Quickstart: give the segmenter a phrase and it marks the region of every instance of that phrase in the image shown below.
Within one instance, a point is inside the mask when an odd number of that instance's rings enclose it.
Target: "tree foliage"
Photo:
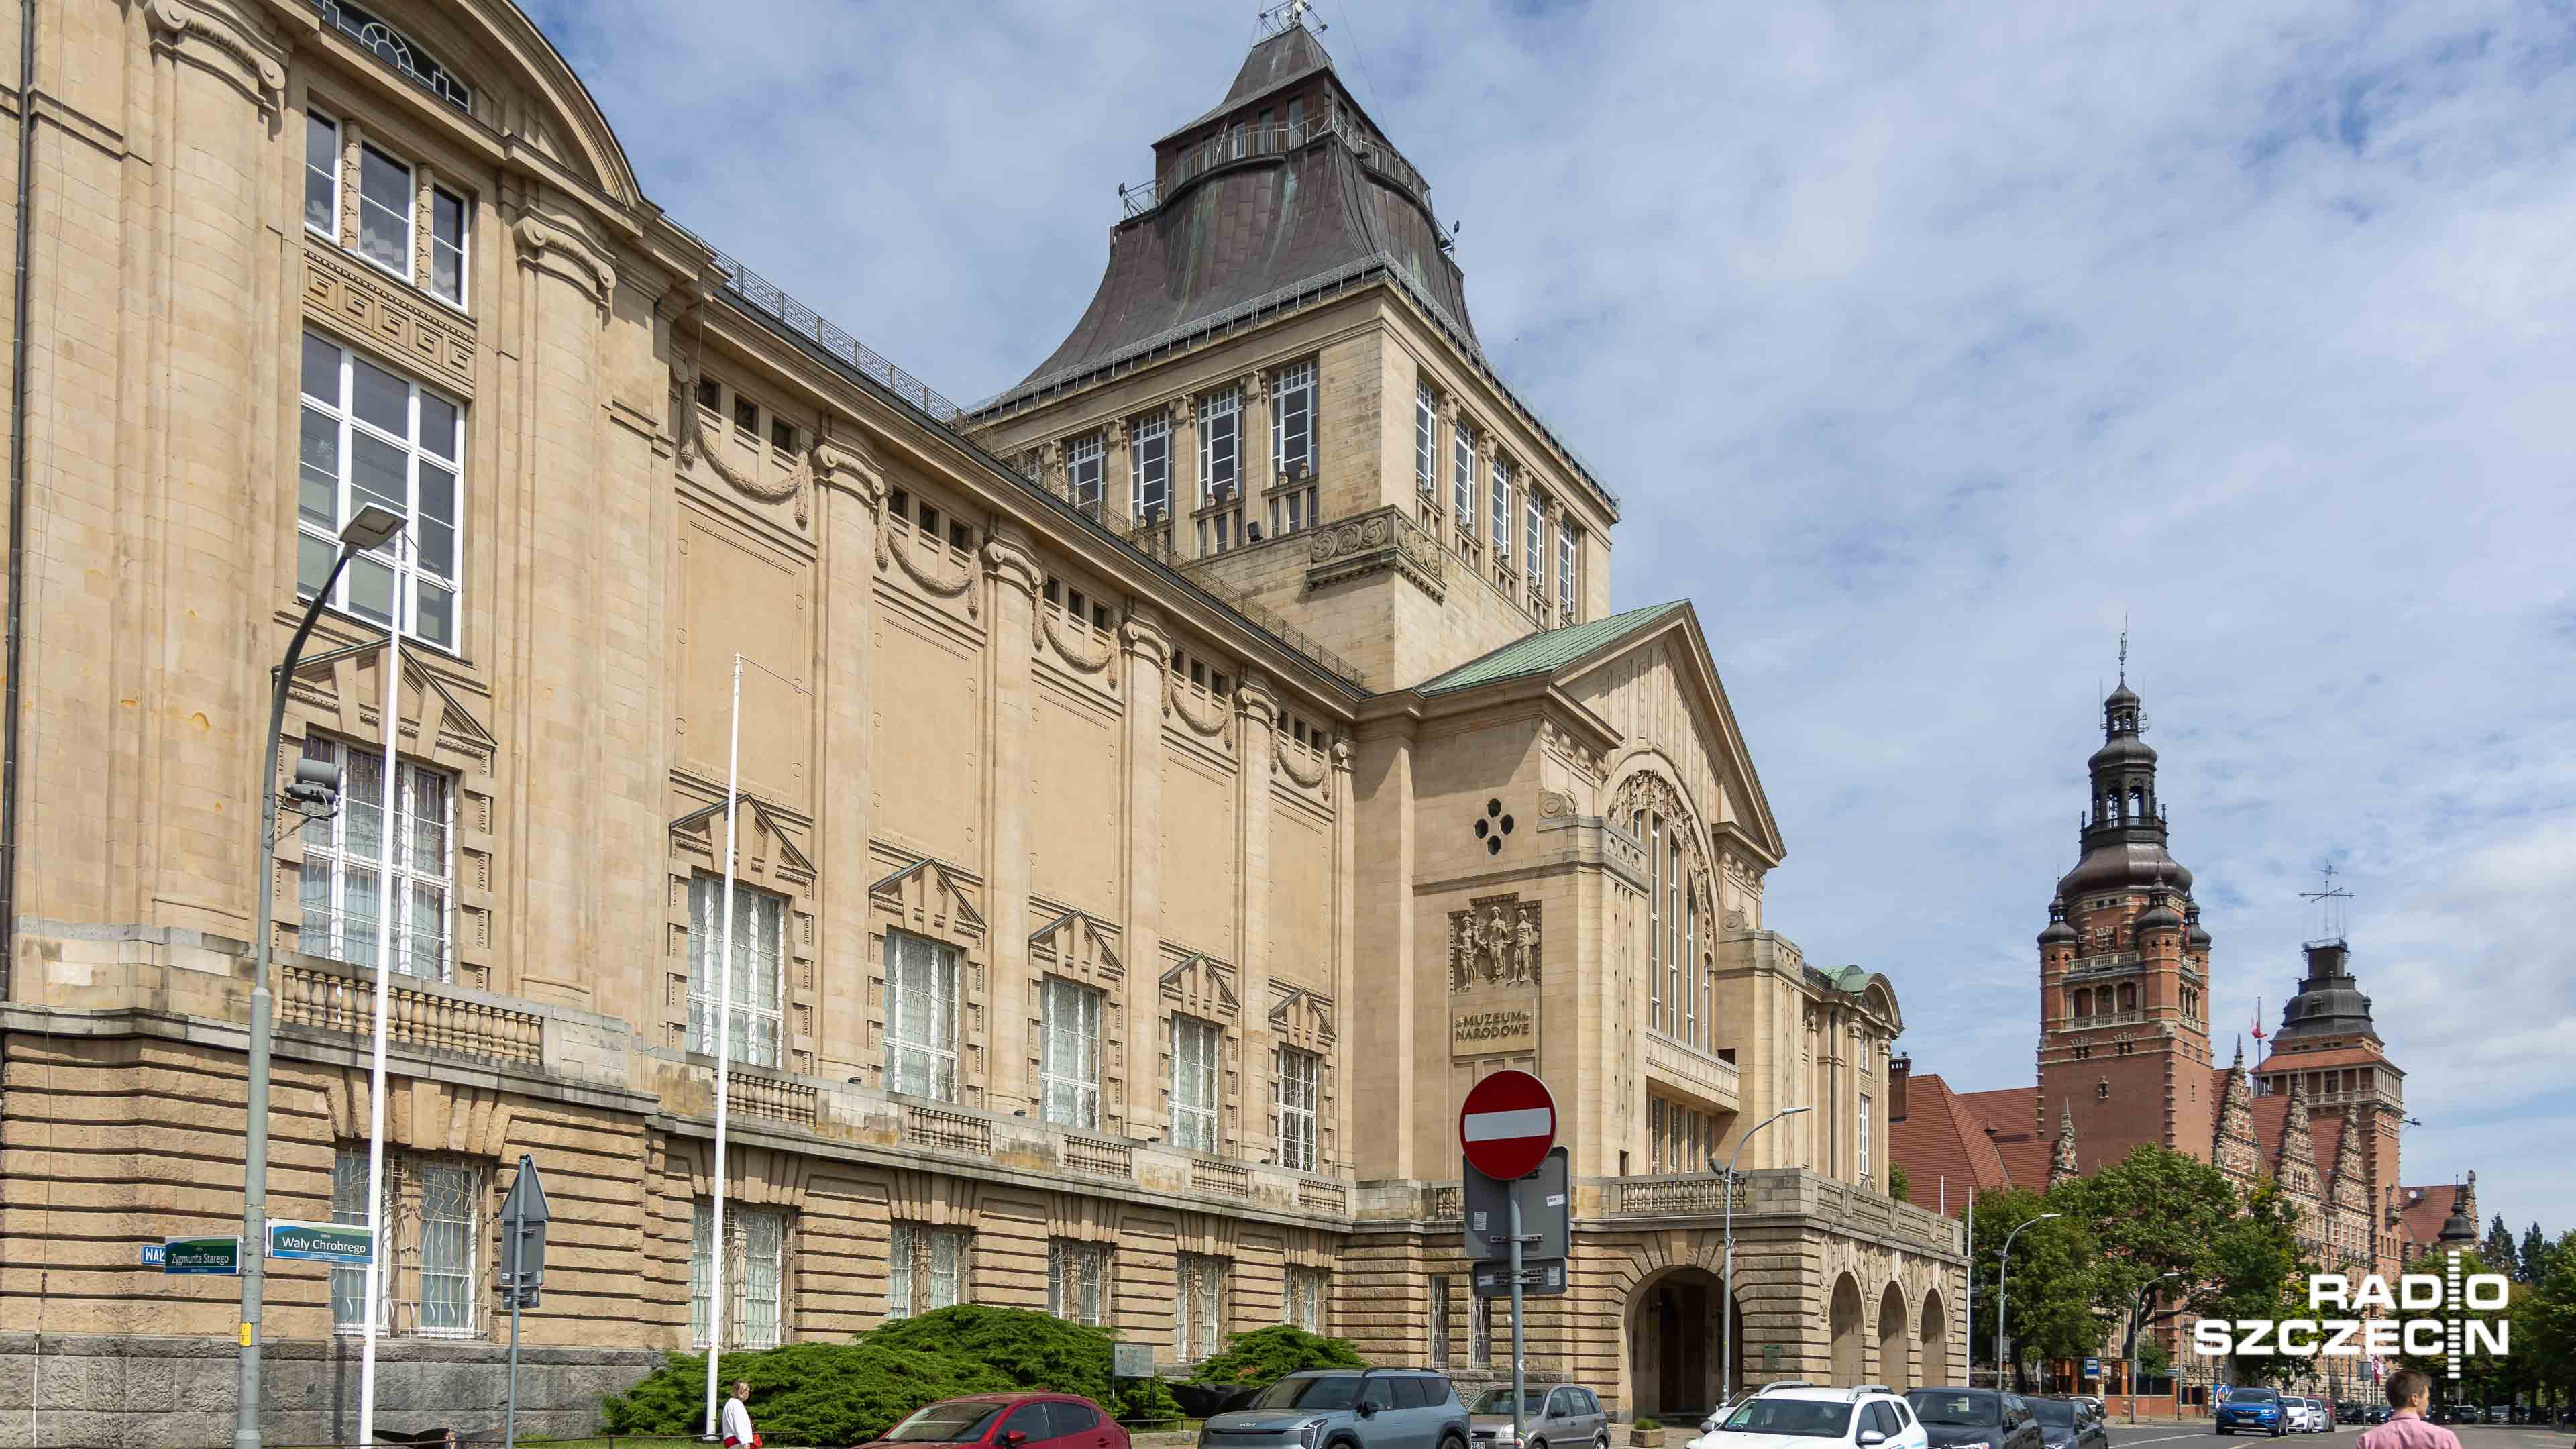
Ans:
[[[751,1384],[750,1410],[765,1441],[783,1444],[839,1445],[866,1442],[924,1404],[959,1395],[1012,1389],[1014,1382],[992,1368],[955,1354],[888,1347],[862,1339],[855,1343],[807,1342],[761,1351],[724,1354],[719,1364],[719,1382],[746,1381]],[[603,1405],[603,1425],[610,1433],[691,1435],[704,1428],[705,1355],[675,1355],[623,1395],[608,1396]]]
[[[2085,1219],[2067,1200],[2068,1183],[2046,1194],[2015,1188],[1991,1189],[1978,1195],[1973,1208],[1977,1243],[1971,1352],[1991,1358],[1998,1308],[2002,1310],[2015,1361],[2082,1356],[2098,1350],[2103,1338],[2092,1312],[2094,1296],[2093,1267],[2099,1256]],[[2018,1226],[2008,1266],[2001,1259],[2002,1248]],[[2051,1211],[2061,1215],[2053,1220],[2038,1220]],[[1998,1269],[2004,1270],[1999,1294]]]
[[[2516,1240],[2499,1211],[2493,1217],[2482,1250],[2484,1257],[2500,1271],[2520,1278],[2519,1253]]]
[[[1229,1335],[1229,1348],[1201,1363],[1191,1374],[1192,1381],[1208,1383],[1264,1385],[1289,1373],[1312,1369],[1366,1367],[1365,1362],[1347,1340],[1314,1335],[1289,1324]]]
[[[2549,1276],[2554,1245],[2544,1234],[2538,1222],[2534,1220],[2523,1237],[2518,1251],[2517,1276],[2521,1281],[2538,1285]]]
[[[2552,1244],[2546,1244],[2541,1259],[2546,1274],[2532,1286],[2513,1322],[2513,1356],[2527,1366],[2533,1384],[2553,1390],[2560,1403],[2576,1403],[2576,1230],[2570,1230]]]
[[[1891,1163],[1887,1170],[1887,1195],[1897,1202],[1910,1202],[1910,1178],[1902,1163]]]

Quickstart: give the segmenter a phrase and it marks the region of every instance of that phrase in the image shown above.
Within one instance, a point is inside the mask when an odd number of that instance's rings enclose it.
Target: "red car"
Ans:
[[[923,1407],[888,1430],[874,1445],[916,1445],[979,1446],[983,1449],[1132,1449],[1129,1433],[1094,1402],[1077,1396],[1049,1393],[994,1394],[953,1398]]]

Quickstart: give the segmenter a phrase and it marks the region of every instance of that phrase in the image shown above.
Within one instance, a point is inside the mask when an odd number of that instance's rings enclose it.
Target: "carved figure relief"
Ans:
[[[1542,965],[1541,906],[1536,902],[1522,902],[1516,894],[1473,900],[1467,909],[1450,913],[1451,989],[1460,992],[1480,985],[1523,987],[1539,984]]]

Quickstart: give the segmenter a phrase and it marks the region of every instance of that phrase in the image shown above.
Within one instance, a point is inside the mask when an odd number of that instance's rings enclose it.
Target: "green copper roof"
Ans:
[[[1419,692],[1428,696],[1519,677],[1550,672],[1659,621],[1685,607],[1685,601],[1674,601],[1642,608],[1559,629],[1534,633],[1438,676],[1419,686]]]

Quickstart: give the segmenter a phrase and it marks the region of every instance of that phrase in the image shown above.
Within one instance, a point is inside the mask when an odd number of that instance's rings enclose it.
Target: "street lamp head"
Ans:
[[[401,515],[381,505],[370,504],[360,508],[340,532],[342,545],[353,551],[364,551],[379,548],[402,531],[404,521]]]

